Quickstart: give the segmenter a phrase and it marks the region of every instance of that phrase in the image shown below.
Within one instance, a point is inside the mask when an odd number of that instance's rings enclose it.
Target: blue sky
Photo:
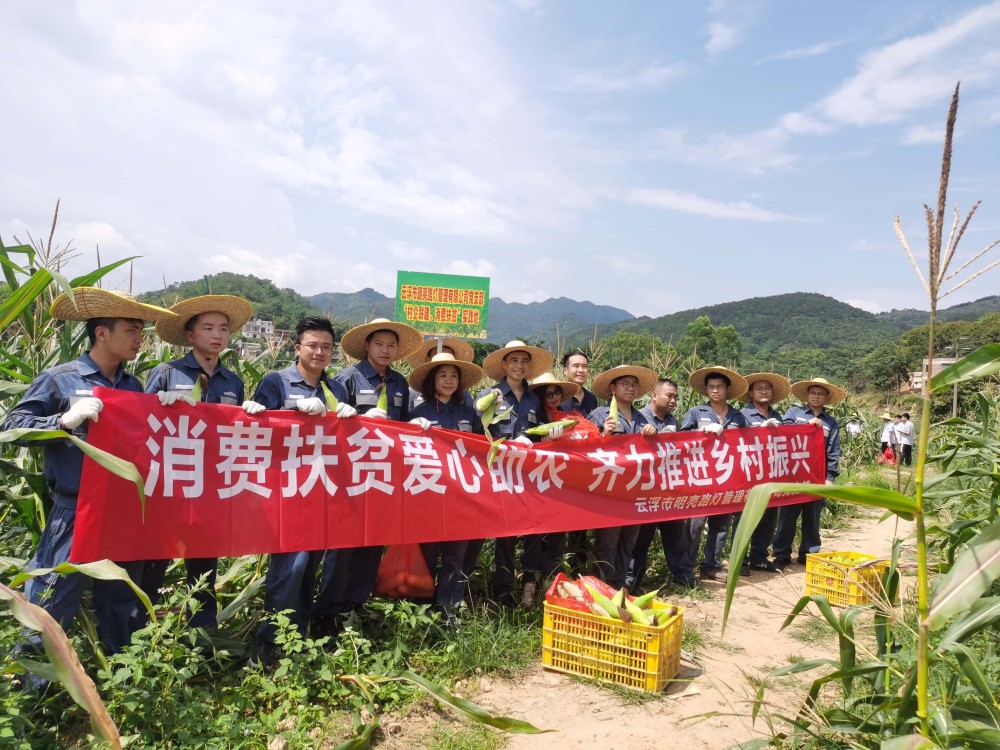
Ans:
[[[706,304],[793,291],[819,291],[873,311],[928,305],[891,228],[897,213],[917,253],[927,246],[922,204],[935,203],[945,114],[955,81],[963,83],[950,201],[965,210],[984,201],[962,243],[967,257],[1000,236],[1000,2],[754,0],[662,3],[548,2],[317,2],[101,2],[3,3],[0,7],[4,158],[0,176],[0,237],[46,236],[56,196],[62,199],[59,238],[74,240],[79,271],[93,266],[96,245],[104,262],[138,253],[133,285],[138,292],[222,270],[253,273],[307,294],[372,287],[393,295],[396,269],[491,276],[491,293],[513,302],[568,296],[655,316]],[[998,275],[986,275],[943,300],[947,305],[998,292]],[[121,272],[109,284],[126,288],[129,276]]]

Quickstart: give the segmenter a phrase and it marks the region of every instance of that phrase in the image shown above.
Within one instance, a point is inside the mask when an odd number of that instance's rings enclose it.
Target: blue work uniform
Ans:
[[[771,543],[775,532],[778,516],[778,508],[770,507],[765,510],[760,521],[752,534],[748,552],[745,562],[755,566],[766,566],[768,562],[768,549]],[[772,407],[768,406],[768,411],[764,413],[751,403],[741,410],[750,427],[760,426],[763,422],[769,419],[777,419],[780,423],[783,416]],[[735,514],[733,521],[734,528],[739,522],[740,514]]]
[[[349,612],[363,606],[372,595],[384,547],[376,545],[327,551],[324,562],[319,593],[314,604],[313,619],[334,632],[339,626],[340,618]],[[407,423],[410,419],[409,406],[409,387],[404,377],[389,366],[384,376],[377,372],[367,358],[340,372],[336,379],[346,393],[344,400],[363,415],[377,406],[380,385],[386,389],[388,419]],[[335,565],[328,565],[330,558],[335,558]]]
[[[648,552],[658,529],[666,561],[673,583],[680,586],[693,586],[695,582],[695,575],[690,563],[688,550],[690,545],[688,519],[680,519],[643,524],[639,527],[633,546],[626,583],[631,592],[640,589],[647,570]],[[653,425],[659,433],[665,432],[668,427],[679,428],[679,423],[672,413],[661,419],[655,412],[650,404],[639,410],[648,423]]]
[[[722,554],[732,521],[733,514],[718,514],[711,516],[690,519],[691,545],[689,552],[693,569],[700,544],[702,530],[707,524],[708,528],[703,557],[700,566],[703,578],[713,578],[722,567]],[[693,406],[684,417],[681,430],[697,430],[708,424],[721,424],[723,429],[746,428],[748,424],[743,414],[732,406],[727,404],[727,413],[721,420],[709,402]]]
[[[241,405],[244,400],[244,384],[241,378],[219,363],[210,377],[198,361],[193,351],[189,351],[182,358],[157,365],[146,379],[145,393],[176,390],[180,387],[193,387],[202,373],[208,377],[208,386],[203,390],[201,400],[206,403]],[[194,596],[202,604],[190,620],[191,627],[215,627],[217,623],[218,607],[215,592],[218,558],[185,558],[186,583],[191,588],[201,579],[207,576],[206,587]],[[159,600],[169,560],[150,560],[145,563],[142,588],[154,603]],[[139,613],[140,620],[144,620],[142,609]]]
[[[267,613],[291,610],[290,621],[304,636],[313,610],[313,593],[317,568],[323,559],[324,572],[336,563],[335,554],[329,559],[324,558],[324,552],[312,550],[272,554],[266,575],[264,606]],[[266,374],[259,384],[253,399],[270,410],[297,409],[297,400],[307,398],[325,398],[320,383],[314,386],[306,381],[296,364],[282,370]],[[269,619],[259,625],[257,633],[258,643],[273,643],[277,628]],[[338,400],[346,400],[347,396],[341,384],[325,373],[320,377]]]
[[[575,411],[585,415],[589,415],[594,410],[598,407],[598,401],[596,397],[592,392],[585,388],[581,388],[578,394],[560,403],[559,409],[564,412],[571,412]]]
[[[515,395],[505,377],[492,387],[483,390],[477,395],[477,400],[495,388],[501,391],[501,397],[495,401],[495,414],[500,414],[512,407],[511,412],[503,419],[489,427],[490,434],[494,440],[502,438],[509,440],[525,435],[526,430],[539,424],[539,416],[543,409],[537,394],[529,386],[528,381],[522,382],[523,392],[520,398]],[[495,601],[508,605],[513,603],[513,593],[515,574],[515,552],[518,536],[496,538],[494,555],[495,565],[492,592]],[[540,568],[538,548],[544,535],[534,535],[538,540],[526,536],[526,548],[522,556],[522,569],[527,564]],[[471,540],[467,548],[464,567],[467,576],[471,576],[476,566],[479,554],[485,540]],[[481,419],[481,413],[477,411],[477,419]],[[540,569],[530,572],[541,573]]]
[[[774,539],[773,548],[776,565],[782,566],[790,564],[797,520],[800,515],[802,519],[801,541],[798,553],[798,561],[804,565],[806,554],[819,552],[821,546],[820,529],[820,516],[825,503],[823,497],[815,500],[779,508],[777,529]],[[839,463],[841,450],[840,429],[838,422],[824,409],[817,415],[807,406],[794,406],[784,415],[783,424],[805,424],[818,415],[824,431],[826,462],[826,480],[833,482],[839,474]]]
[[[35,378],[18,404],[11,410],[3,424],[3,429],[31,428],[45,430],[61,430],[60,419],[77,397],[90,396],[97,386],[132,392],[142,393],[141,382],[119,365],[113,379],[109,380],[87,352],[75,360],[46,370]],[[52,440],[41,443],[44,456],[44,473],[54,503],[35,553],[26,569],[51,568],[69,560],[84,456],[78,447],[68,440]],[[125,582],[93,579],[93,606],[98,619],[97,630],[104,647],[113,652],[129,645],[134,624],[131,615],[139,601],[131,589]],[[64,629],[68,629],[80,606],[82,597],[91,579],[83,574],[49,574],[26,580],[25,590],[28,601],[43,607]],[[142,583],[143,561],[120,563],[135,583]],[[40,635],[32,634],[23,648],[30,651],[41,650]],[[75,436],[87,440],[89,421],[85,421],[72,431]]]
[[[456,608],[461,604],[465,579],[463,572],[464,559],[468,544],[467,540],[460,541],[424,542],[420,546],[429,570],[435,581],[434,605],[445,611]],[[436,428],[479,434],[483,434],[483,426],[473,407],[462,402],[457,403],[453,400],[443,403],[435,397],[430,400],[422,400],[411,414],[412,418],[425,418]]]
[[[637,525],[602,528],[595,530],[595,541],[593,550],[601,578],[614,588],[619,589],[625,585],[632,559],[634,548],[641,526]],[[631,420],[626,419],[620,408],[618,414],[618,428],[615,434],[639,434],[648,423],[641,410],[633,407],[631,411]],[[588,414],[587,418],[603,432],[604,424],[610,412],[610,406],[599,406]]]

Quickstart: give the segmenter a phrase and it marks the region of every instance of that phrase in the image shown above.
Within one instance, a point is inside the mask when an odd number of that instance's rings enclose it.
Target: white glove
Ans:
[[[363,416],[378,419],[388,419],[387,411],[377,408],[373,408],[366,412],[365,412]]]
[[[700,428],[702,432],[709,433],[716,435],[721,435],[723,430],[722,425],[715,423],[710,423],[705,425]]]
[[[555,425],[547,435],[543,436],[542,442],[556,440],[562,437],[564,430],[564,425]]]
[[[87,419],[97,422],[99,418],[99,414],[103,408],[103,403],[99,398],[93,397],[84,397],[75,402],[60,418],[62,426],[70,429],[74,429],[78,427]]]
[[[326,406],[323,400],[317,397],[311,397],[296,400],[296,408],[300,411],[310,415],[316,416],[325,415],[326,411]]]
[[[677,431],[677,429],[675,425],[668,425],[662,429],[660,433],[673,433]]]
[[[774,418],[770,418],[762,422],[762,426],[772,427],[776,427],[782,424],[778,419]]]
[[[175,404],[177,400],[195,407],[196,403],[190,395],[181,391],[174,390],[166,391],[161,390],[156,394],[162,406],[169,406]]]
[[[344,402],[338,402],[335,412],[338,418],[349,418],[357,415],[357,410],[352,406]]]
[[[522,435],[517,437],[513,438],[511,442],[519,443],[519,444],[531,447],[533,444],[530,438],[526,436]]]
[[[431,428],[432,424],[428,419],[421,417],[417,417],[410,420],[410,424],[415,424],[420,426],[422,430],[427,430]]]
[[[262,404],[251,400],[245,400],[242,405],[242,409],[249,415],[257,415],[265,411],[266,407]]]
[[[499,401],[502,403],[503,399],[503,395],[501,389],[495,388],[490,391],[495,397]]]

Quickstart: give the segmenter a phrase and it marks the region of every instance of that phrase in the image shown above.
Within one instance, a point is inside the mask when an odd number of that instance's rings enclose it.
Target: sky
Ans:
[[[86,272],[97,264],[139,254],[130,279],[136,293],[222,271],[251,273],[307,295],[372,288],[393,296],[397,270],[490,276],[492,295],[520,303],[564,296],[654,316],[721,302],[796,291],[821,292],[873,312],[929,305],[892,228],[897,213],[917,257],[926,259],[925,203],[936,205],[946,111],[956,82],[962,82],[949,203],[965,211],[983,201],[959,248],[967,258],[1000,236],[1000,2],[917,0],[715,0],[673,3],[522,0],[431,2],[139,2],[56,0],[0,3],[0,96],[1,101],[0,239],[47,238],[57,197],[62,201],[56,239],[79,252],[68,271]],[[1000,292],[1000,268],[943,299],[945,306]],[[109,275],[106,287],[128,289],[130,274],[123,269]]]

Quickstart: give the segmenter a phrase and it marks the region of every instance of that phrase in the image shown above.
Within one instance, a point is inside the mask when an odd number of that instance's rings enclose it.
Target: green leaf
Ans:
[[[11,293],[9,297],[0,304],[0,329],[5,328],[22,314],[47,287],[52,280],[52,274],[49,270],[42,268],[36,270],[27,280]]]
[[[131,256],[101,267],[84,275],[72,279],[68,284],[72,287],[92,287],[98,281],[112,271],[142,256]]]
[[[961,612],[969,610],[1000,574],[1000,521],[996,521],[972,540],[967,548],[960,553],[950,570],[943,576],[931,602],[927,618],[928,626],[933,630],[938,630],[952,617]]]
[[[883,740],[880,746],[880,750],[942,750],[939,746],[930,740],[919,735],[908,735],[904,737],[899,737]]]
[[[1000,619],[1000,597],[989,597],[977,599],[966,613],[955,620],[944,634],[937,649],[944,652],[950,649],[951,645],[963,641],[973,634],[989,626]]]
[[[967,677],[980,694],[981,698],[989,705],[998,706],[990,683],[983,671],[982,666],[974,653],[963,645],[954,643],[949,650],[955,657],[963,674]]]
[[[51,568],[38,568],[30,571],[18,573],[11,581],[10,586],[18,586],[27,579],[47,575],[52,572],[60,574],[75,573],[80,573],[99,580],[115,580],[124,582],[132,589],[146,609],[152,619],[156,619],[153,606],[148,596],[129,576],[125,570],[110,560],[101,560],[89,563],[75,563],[65,562]]]
[[[970,380],[987,376],[1000,371],[1000,344],[987,344],[941,371],[930,380],[930,391],[934,392]]]
[[[25,391],[29,387],[27,383],[20,382],[0,381],[0,399],[4,399],[15,395],[19,395]]]

